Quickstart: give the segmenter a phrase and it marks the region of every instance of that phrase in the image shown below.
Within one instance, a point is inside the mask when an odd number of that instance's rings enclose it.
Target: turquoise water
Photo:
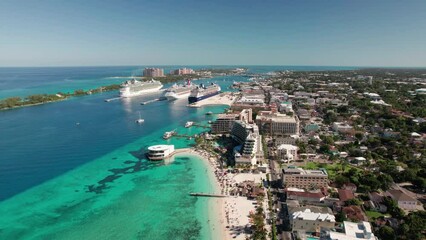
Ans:
[[[141,106],[141,102],[158,97],[160,93],[128,100],[105,103],[104,99],[116,96],[117,91],[70,99],[66,101],[4,111],[0,112],[0,239],[209,239],[213,228],[212,220],[208,215],[208,199],[188,197],[188,191],[213,191],[213,186],[208,177],[206,164],[196,157],[180,155],[169,162],[152,163],[146,160],[144,154],[146,148],[153,144],[172,143],[178,148],[189,147],[194,140],[182,139],[173,139],[165,141],[161,137],[164,132],[176,129],[179,133],[196,134],[207,129],[193,127],[189,129],[183,127],[186,121],[193,121],[205,124],[212,117],[204,116],[206,112],[222,113],[225,106],[198,108],[187,108],[185,100],[170,102],[163,101]],[[25,96],[29,94],[71,90],[102,85],[114,77],[132,74],[140,68],[135,67],[108,68],[0,68],[0,98],[10,96]],[[234,81],[246,81],[245,77],[232,76],[203,80],[196,83],[218,82],[224,90]],[[146,121],[143,125],[134,124],[139,112]],[[263,67],[256,69],[252,71],[271,71],[273,67]]]

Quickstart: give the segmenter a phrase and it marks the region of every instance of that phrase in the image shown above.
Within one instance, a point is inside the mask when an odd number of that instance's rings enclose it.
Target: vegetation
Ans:
[[[267,231],[265,227],[265,219],[264,215],[265,215],[262,205],[263,200],[260,196],[257,200],[257,205],[256,209],[254,213],[252,211],[249,216],[253,225],[252,224],[253,230],[252,239],[259,240],[266,240],[267,238]]]
[[[74,97],[81,96],[107,91],[118,90],[121,86],[117,84],[105,86],[90,90],[86,91],[80,89],[75,91],[71,93],[64,93],[60,92],[56,94],[38,94],[27,96],[26,98],[14,97],[4,99],[0,101],[0,110],[9,109],[19,107],[28,106],[53,102],[64,100],[70,97]]]

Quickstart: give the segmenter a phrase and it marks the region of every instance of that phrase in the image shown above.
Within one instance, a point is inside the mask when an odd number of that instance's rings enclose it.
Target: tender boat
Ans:
[[[139,124],[140,124],[144,123],[144,119],[141,118],[140,111],[139,113],[139,117],[135,122]]]
[[[186,121],[185,128],[187,128],[191,127],[194,123],[195,122],[189,121],[187,123]]]
[[[170,138],[177,133],[176,130],[172,130],[174,131],[166,132],[163,134],[163,139],[169,139]]]

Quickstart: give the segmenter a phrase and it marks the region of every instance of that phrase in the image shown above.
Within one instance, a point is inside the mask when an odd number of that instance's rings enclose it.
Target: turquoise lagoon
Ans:
[[[141,106],[141,102],[158,97],[159,93],[154,95],[107,103],[103,100],[117,96],[117,91],[70,99],[66,101],[4,111],[0,112],[0,239],[211,239],[218,224],[211,214],[212,202],[205,198],[190,197],[187,193],[195,191],[214,192],[214,186],[209,175],[207,164],[196,156],[181,154],[166,162],[148,162],[144,156],[144,151],[150,145],[167,143],[174,144],[178,148],[185,148],[193,144],[193,140],[183,139],[173,139],[166,141],[161,138],[163,132],[177,129],[179,133],[196,134],[207,129],[193,127],[189,129],[183,127],[186,121],[193,121],[205,124],[212,118],[204,114],[208,111],[221,114],[226,106],[211,106],[198,109],[186,107],[186,100],[171,102],[163,101]],[[75,68],[0,68],[0,98],[12,96],[26,96],[30,94],[85,89],[123,81],[120,77],[132,75],[140,71],[141,67],[113,67]],[[247,77],[231,76],[196,81],[200,83],[217,82],[225,91],[233,81],[246,81]],[[279,69],[309,70],[324,69],[304,67],[250,66],[252,72],[267,72]],[[146,121],[143,125],[134,124],[139,112]]]

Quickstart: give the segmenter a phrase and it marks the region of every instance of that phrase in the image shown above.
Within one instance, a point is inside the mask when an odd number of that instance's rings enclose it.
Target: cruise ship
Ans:
[[[145,81],[139,81],[133,78],[133,79],[127,81],[122,84],[121,83],[120,93],[120,97],[126,97],[124,98],[131,97],[141,95],[145,93],[154,92],[160,90],[163,86],[161,82],[151,79],[153,80]]]
[[[173,86],[166,90],[166,92],[164,96],[170,101],[187,97],[190,95],[192,88],[193,90],[196,86],[192,84],[190,80],[188,80],[186,84],[181,85],[175,84]]]
[[[210,97],[216,95],[220,93],[221,89],[219,85],[212,83],[208,86],[205,86],[202,84],[191,90],[191,92],[188,98],[188,100],[190,104],[196,102]]]

